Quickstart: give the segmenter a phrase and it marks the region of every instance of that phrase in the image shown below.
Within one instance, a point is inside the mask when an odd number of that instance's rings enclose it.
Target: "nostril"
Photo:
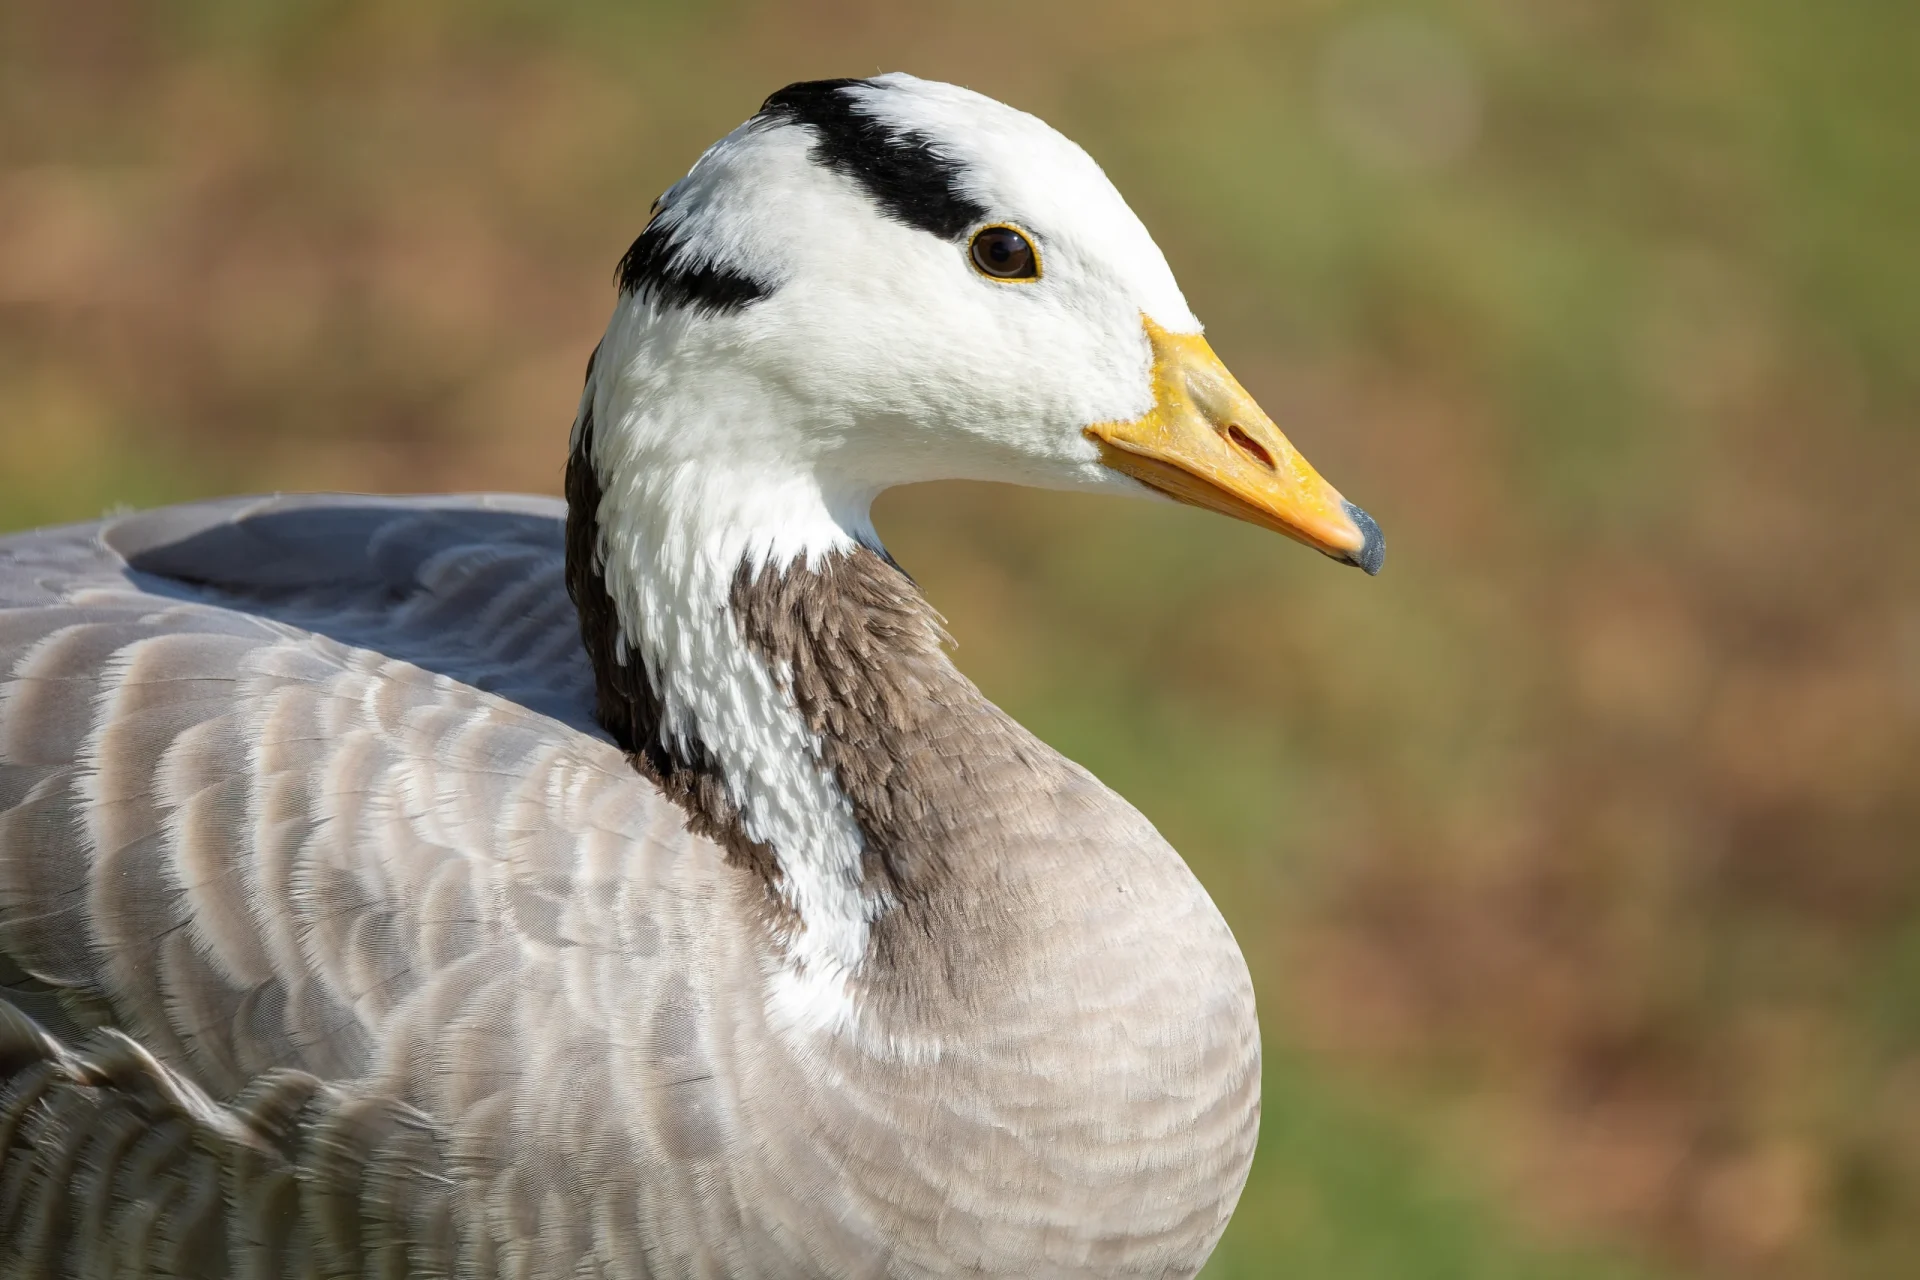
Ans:
[[[1240,449],[1269,470],[1275,470],[1274,458],[1265,447],[1253,439],[1236,423],[1228,426],[1227,434],[1229,440]]]

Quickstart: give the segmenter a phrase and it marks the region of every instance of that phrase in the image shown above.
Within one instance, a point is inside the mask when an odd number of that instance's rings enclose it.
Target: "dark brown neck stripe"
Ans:
[[[581,636],[595,674],[596,719],[628,756],[635,769],[652,780],[687,813],[689,828],[720,843],[732,861],[755,869],[772,889],[777,884],[778,864],[772,849],[748,836],[727,793],[723,772],[704,744],[694,741],[670,746],[661,732],[663,704],[640,652],[625,644],[617,609],[606,588],[597,519],[604,491],[592,459],[595,426],[589,395],[566,470],[566,585],[580,619]],[[591,384],[594,362],[590,358],[586,377]]]

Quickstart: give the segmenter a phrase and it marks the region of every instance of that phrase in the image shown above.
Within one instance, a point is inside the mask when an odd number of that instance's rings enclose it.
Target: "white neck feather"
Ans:
[[[718,767],[746,836],[773,849],[780,871],[779,890],[797,922],[782,944],[783,966],[775,976],[775,1011],[792,1023],[815,1028],[844,1025],[852,1013],[845,988],[866,953],[871,924],[888,903],[861,882],[863,831],[786,686],[790,678],[747,644],[729,601],[740,568],[819,563],[859,542],[878,546],[867,516],[869,495],[829,495],[811,472],[796,465],[779,474],[762,451],[743,448],[720,460],[695,448],[712,414],[727,414],[729,440],[742,436],[742,414],[781,412],[779,405],[755,403],[751,384],[728,378],[722,405],[701,394],[705,379],[658,377],[657,349],[641,360],[615,358],[610,340],[587,387],[596,426],[592,461],[603,486],[599,522],[605,584],[628,643],[643,658],[661,707],[660,733],[669,750],[687,759],[697,744]]]

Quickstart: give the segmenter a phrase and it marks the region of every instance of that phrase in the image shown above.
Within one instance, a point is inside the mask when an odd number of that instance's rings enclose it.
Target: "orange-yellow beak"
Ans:
[[[1142,317],[1152,351],[1153,407],[1138,420],[1089,426],[1085,432],[1100,445],[1104,463],[1176,499],[1280,532],[1343,562],[1377,574],[1384,560],[1384,541],[1376,524],[1362,509],[1344,499],[1301,456],[1217,357],[1201,334],[1173,334]]]

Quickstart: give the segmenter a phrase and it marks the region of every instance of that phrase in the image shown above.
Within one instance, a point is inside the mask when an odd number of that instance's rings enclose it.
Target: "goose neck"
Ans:
[[[910,580],[877,547],[860,496],[834,495],[804,471],[773,479],[767,472],[631,453],[632,431],[602,439],[586,404],[568,467],[568,579],[596,676],[597,717],[637,767],[686,810],[691,827],[715,839],[764,881],[771,938],[783,963],[813,984],[842,985],[869,965],[875,923],[899,903],[903,887],[892,851],[915,837],[899,825],[898,764],[925,723],[909,704],[935,682],[961,681],[944,656],[938,622]]]

